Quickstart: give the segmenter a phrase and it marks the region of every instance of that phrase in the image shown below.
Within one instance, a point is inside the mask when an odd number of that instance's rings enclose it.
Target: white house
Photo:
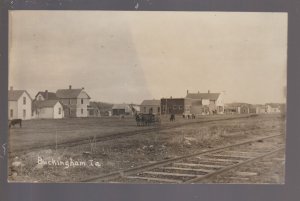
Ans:
[[[186,98],[192,100],[191,113],[196,114],[213,114],[211,113],[223,114],[224,112],[224,97],[223,93],[210,93],[210,91],[209,91],[206,93],[199,93],[201,92],[195,93],[189,93],[187,90],[187,93]]]
[[[72,87],[70,84],[69,89],[60,89],[56,91],[56,96],[60,101],[63,105],[64,109],[64,116],[67,117],[88,117],[88,106],[90,102],[90,96],[85,92],[84,88],[78,89],[72,89]]]
[[[141,111],[141,113],[148,114],[148,113],[155,114],[160,114],[161,112],[161,107],[160,109],[161,102],[162,101],[158,100],[152,99],[154,100],[145,100],[141,103],[140,107]]]
[[[12,86],[8,92],[8,118],[9,120],[14,119],[22,119],[24,120],[31,119],[32,105],[32,99],[29,94],[26,90],[13,90]]]
[[[271,104],[266,104],[266,113],[272,114],[273,113],[280,113],[281,111],[279,106],[275,106]]]
[[[48,100],[38,101],[38,100],[33,102],[33,106],[34,108],[33,113],[35,118],[44,119],[60,119],[64,117],[63,105],[61,104],[59,100]]]
[[[265,114],[281,113],[282,112],[280,106],[275,104],[266,104],[264,105],[260,105],[256,107],[256,113]]]

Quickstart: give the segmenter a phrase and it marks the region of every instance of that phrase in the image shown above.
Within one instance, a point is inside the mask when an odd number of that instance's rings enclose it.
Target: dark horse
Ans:
[[[137,123],[137,126],[142,126],[144,123],[143,116],[140,114],[135,114],[135,118]]]
[[[18,124],[19,124],[20,128],[22,127],[22,119],[12,119],[9,123],[9,128],[10,128],[15,125]]]
[[[170,119],[170,121],[175,121],[175,115],[173,114],[171,114]]]

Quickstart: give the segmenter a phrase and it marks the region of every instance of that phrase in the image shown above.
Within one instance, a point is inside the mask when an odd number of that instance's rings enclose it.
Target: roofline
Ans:
[[[12,90],[15,91],[23,91],[23,92],[20,97],[16,100],[9,100],[8,98],[8,101],[18,101],[24,92],[28,95],[32,102],[32,100],[33,100],[30,95],[26,90]]]
[[[48,107],[49,106],[43,107],[40,108],[53,108],[58,102],[62,107],[64,105],[58,100],[43,100],[46,101],[56,101],[56,103],[51,107],[50,106]],[[38,109],[38,106],[37,107]]]
[[[79,95],[83,90],[85,92],[88,97],[89,98],[84,98],[87,99],[91,99],[91,98],[87,92],[83,89],[81,88],[77,88],[79,89],[56,89],[58,90],[54,93],[57,94],[57,91],[60,90],[81,90],[80,92],[76,97],[77,99]],[[60,99],[71,99],[69,98],[63,98],[57,97]]]
[[[25,90],[24,90],[26,94],[27,92],[27,94],[31,100],[33,100],[30,95],[30,94]]]

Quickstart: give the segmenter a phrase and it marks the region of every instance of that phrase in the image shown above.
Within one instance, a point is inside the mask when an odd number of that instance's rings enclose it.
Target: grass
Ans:
[[[61,119],[53,120],[55,119],[41,120],[29,120],[23,121],[22,128],[13,128],[9,130],[9,140],[10,150],[12,151],[15,149],[24,149],[32,147],[37,146],[61,143],[74,140],[83,139],[87,140],[91,138],[113,134],[120,132],[132,131],[136,131],[146,129],[150,127],[137,127],[135,121],[133,117],[127,117],[123,119],[116,117],[102,117],[100,118],[77,118]],[[178,117],[176,118],[176,122],[169,122],[167,118],[162,117],[162,125],[175,125],[184,122],[199,121],[199,119],[212,119],[223,118],[227,116],[221,115],[217,115],[215,116],[206,116],[200,117],[195,120],[189,120]]]
[[[48,139],[58,143],[69,138],[73,139],[78,136],[78,133],[84,133],[84,137],[90,140],[88,144],[61,149],[51,149],[28,153],[19,157],[21,161],[26,164],[25,169],[22,170],[22,174],[28,177],[23,179],[25,182],[31,179],[44,181],[68,181],[77,180],[93,174],[106,173],[116,170],[124,169],[139,165],[146,164],[152,161],[157,161],[193,153],[209,147],[224,145],[227,143],[232,143],[232,140],[244,139],[248,137],[244,131],[259,128],[264,128],[283,127],[285,122],[279,116],[261,116],[253,118],[248,118],[215,122],[198,123],[156,132],[101,142],[95,142],[95,134],[107,134],[107,132],[114,132],[124,129],[140,129],[135,124],[134,120],[130,118],[122,120],[113,118],[101,119],[66,119],[59,121],[53,120],[30,121],[26,122],[25,132],[19,129],[11,129],[15,132],[10,135],[17,135],[24,138],[30,135],[35,143],[44,139]],[[60,158],[64,160],[71,158],[81,160],[86,160],[93,159],[102,163],[101,169],[88,167],[82,168],[74,168],[64,169],[60,167],[44,167],[40,169],[36,168],[37,160],[37,155],[48,157]],[[74,129],[65,135],[61,135],[66,128],[65,124],[74,125]],[[31,126],[38,128],[34,133],[25,133],[33,129]],[[43,131],[42,139],[34,138],[40,136],[36,133]],[[178,118],[174,124],[184,121]],[[54,132],[51,130],[57,130],[57,138]],[[166,125],[170,122],[162,122]],[[238,134],[232,135],[233,131]],[[44,131],[43,127],[48,128]],[[36,124],[40,121],[42,124]],[[21,181],[22,177],[18,177]],[[88,154],[83,153],[88,152]]]

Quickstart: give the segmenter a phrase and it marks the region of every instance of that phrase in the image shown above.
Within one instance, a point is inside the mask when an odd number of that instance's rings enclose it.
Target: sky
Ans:
[[[224,92],[226,102],[266,103],[270,102],[281,103],[286,101],[285,94],[287,79],[287,13],[205,12],[187,12],[129,11],[10,11],[9,18],[9,85],[16,89],[25,89],[34,97],[38,91],[48,90],[54,92],[58,89],[68,88],[70,84],[74,88],[84,88],[94,101],[117,103],[139,103],[146,99],[159,99],[163,97],[185,97],[187,91],[192,92]]]

